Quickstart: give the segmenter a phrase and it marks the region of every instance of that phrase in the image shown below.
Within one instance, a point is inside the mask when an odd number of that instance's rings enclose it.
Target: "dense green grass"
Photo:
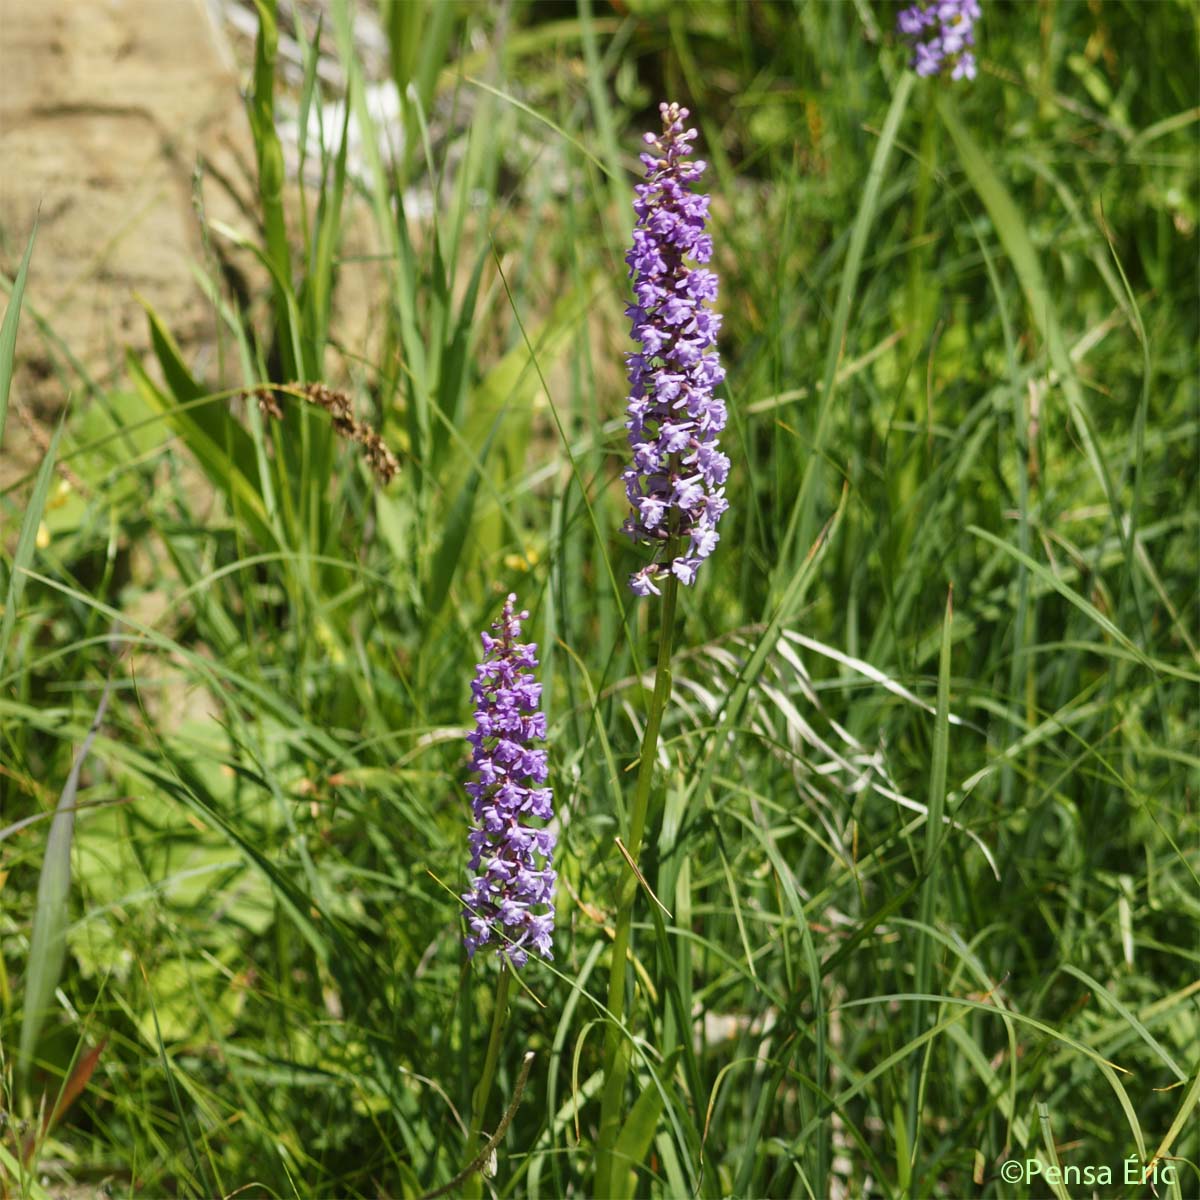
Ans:
[[[1197,15],[1189,4],[984,3],[981,77],[971,86],[915,80],[891,34],[896,8],[881,3],[424,5],[382,3],[405,113],[403,150],[349,175],[336,128],[306,152],[325,172],[317,193],[282,180],[270,30],[260,41],[249,106],[261,178],[256,245],[271,271],[268,303],[243,311],[211,263],[200,270],[221,326],[219,369],[199,378],[156,322],[155,359],[110,390],[73,377],[76,399],[40,473],[0,496],[0,1039],[0,1165],[9,1195],[43,1196],[67,1180],[120,1195],[418,1196],[448,1182],[476,1153],[465,1136],[492,1015],[495,961],[464,965],[457,894],[464,886],[470,665],[505,592],[518,591],[542,654],[560,842],[557,953],[516,985],[484,1130],[500,1122],[528,1050],[535,1056],[487,1187],[507,1196],[591,1195],[615,898],[630,872],[612,843],[626,825],[657,640],[657,610],[624,588],[637,556],[620,535],[625,266],[638,137],[666,96],[690,105],[711,170],[733,467],[721,547],[681,599],[673,677],[641,870],[663,907],[637,903],[626,1030],[634,1045],[626,1108],[636,1196],[1041,1196],[1054,1188],[1003,1182],[1005,1159],[1110,1167],[1119,1196],[1125,1157],[1175,1159],[1174,1198],[1200,1194],[1197,744]],[[279,423],[238,392],[297,379],[342,385],[401,458],[400,475],[384,487],[318,409],[285,394]],[[337,291],[377,280],[387,297],[364,345],[339,336]],[[356,115],[368,120],[344,3],[322,37],[343,54]],[[92,1072],[23,1171],[20,1132]],[[350,225],[372,228],[379,258],[342,253]],[[106,703],[81,771],[71,766]]]

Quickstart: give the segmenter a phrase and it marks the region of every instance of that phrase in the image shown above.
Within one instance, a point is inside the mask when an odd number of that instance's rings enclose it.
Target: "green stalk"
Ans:
[[[922,131],[917,166],[917,177],[908,262],[908,311],[911,321],[907,338],[909,357],[915,360],[920,352],[930,324],[931,292],[926,285],[926,268],[930,257],[929,248],[924,242],[937,156],[937,135],[940,125],[935,109],[933,89],[927,89],[922,117]],[[919,400],[916,406],[915,420],[919,421],[920,407]]]
[[[634,904],[637,896],[637,877],[630,871],[621,892],[613,944],[607,1000],[608,1016],[604,1056],[604,1088],[602,1096],[594,1195],[604,1198],[612,1194],[613,1148],[620,1130],[623,1095],[631,1058],[631,1044],[621,1029],[625,1010],[625,983]],[[665,581],[658,653],[654,689],[643,738],[626,850],[636,864],[644,836],[661,723],[671,689],[671,660],[678,582],[672,573]]]
[[[922,867],[925,876],[921,889],[914,978],[915,993],[922,998],[932,991],[935,942],[933,937],[934,915],[940,884],[938,861],[945,839],[943,816],[945,808],[949,734],[949,697],[952,642],[953,587],[948,592],[940,647],[937,699],[925,833],[925,849]],[[911,1070],[907,1124],[910,1180],[918,1181],[918,1157],[921,1146],[922,1101],[927,1074],[934,1047],[932,1040],[927,1046],[919,1069]],[[927,1001],[919,997],[912,1009],[912,1045],[918,1044],[927,1026],[926,1011]]]
[[[934,104],[934,89],[925,88],[924,107],[908,258],[907,307],[909,325],[906,342],[911,371],[906,388],[912,409],[905,409],[903,415],[912,419],[914,441],[921,423],[926,384],[926,373],[920,357],[932,323],[936,290],[929,287],[928,270],[931,249],[925,242],[937,157],[937,136],[940,125]],[[897,521],[896,534],[891,540],[892,570],[896,571],[905,559],[917,534],[920,517],[919,507],[911,502],[929,471],[930,439],[926,438],[925,455],[904,452],[890,481],[895,513],[911,515]]]
[[[479,1147],[479,1136],[481,1132],[487,1103],[494,1078],[499,1055],[500,1044],[507,1014],[510,979],[510,972],[506,963],[501,961],[491,1028],[483,1069],[472,1098],[472,1118],[467,1143],[468,1162],[475,1157]],[[463,1184],[463,1195],[466,1200],[478,1200],[483,1194],[483,1181],[481,1171],[475,1171]]]

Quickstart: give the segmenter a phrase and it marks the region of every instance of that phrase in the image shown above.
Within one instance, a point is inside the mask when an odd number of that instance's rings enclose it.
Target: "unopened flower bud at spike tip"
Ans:
[[[623,530],[662,555],[631,576],[630,585],[637,596],[660,594],[655,579],[673,574],[683,584],[693,583],[698,567],[718,543],[717,522],[728,506],[723,489],[730,465],[716,441],[726,422],[726,408],[713,392],[725,377],[715,348],[722,317],[708,304],[717,298],[718,276],[705,266],[712,257],[712,238],[705,232],[710,196],[692,191],[690,185],[704,173],[706,163],[689,160],[697,131],[683,128],[690,111],[680,105],[661,103],[662,134],[645,134],[643,142],[655,152],[641,155],[647,178],[635,188],[634,210],[637,216],[632,247],[626,257],[635,300],[626,310],[638,349],[627,356],[630,389],[626,425],[634,460],[622,475],[631,509]],[[664,553],[673,541],[680,552],[667,561]]]
[[[948,72],[952,79],[974,79],[978,71],[974,51],[974,25],[981,15],[979,0],[928,0],[912,5],[899,13],[896,24],[899,32],[913,44],[913,55],[909,63],[918,75],[926,77]]]
[[[486,945],[494,948],[518,968],[525,964],[531,951],[551,960],[556,873],[553,868],[554,830],[539,823],[552,819],[552,790],[544,785],[548,772],[545,750],[536,747],[546,737],[546,718],[540,709],[541,687],[531,672],[538,664],[535,644],[518,641],[527,612],[515,611],[516,595],[509,595],[491,633],[481,634],[484,653],[472,684],[476,728],[467,737],[473,748],[472,768],[478,778],[465,786],[472,799],[474,823],[469,835],[471,884],[462,897],[467,930],[464,940],[469,958]]]

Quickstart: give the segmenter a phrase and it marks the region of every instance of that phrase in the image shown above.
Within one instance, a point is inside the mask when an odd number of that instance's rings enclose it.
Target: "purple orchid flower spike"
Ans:
[[[705,230],[710,197],[690,190],[707,165],[690,159],[696,130],[684,128],[688,110],[666,102],[660,106],[664,132],[644,135],[647,150],[640,155],[647,178],[635,188],[636,225],[627,259],[635,300],[626,310],[639,349],[627,355],[630,388],[626,424],[634,462],[623,474],[631,510],[623,531],[662,554],[630,577],[631,589],[640,596],[660,593],[655,580],[669,571],[686,586],[694,582],[698,567],[718,543],[717,522],[728,506],[723,494],[730,461],[718,448],[717,437],[726,424],[726,406],[713,392],[725,377],[715,347],[722,317],[709,306],[717,298],[718,276],[704,266],[712,257],[712,240]],[[681,551],[665,562],[668,545]]]
[[[544,785],[548,772],[546,751],[536,747],[546,737],[546,717],[540,710],[541,686],[530,672],[538,665],[535,643],[520,643],[521,626],[529,613],[513,611],[517,596],[509,594],[492,634],[481,634],[484,652],[472,682],[475,728],[467,737],[473,748],[472,767],[478,779],[465,787],[472,800],[474,824],[469,834],[471,885],[462,896],[468,931],[464,939],[469,958],[490,942],[516,969],[526,964],[530,950],[551,960],[556,873],[552,866],[556,835],[552,828],[530,822],[552,819],[552,790]]]
[[[949,72],[952,79],[975,79],[977,72],[977,62],[972,48],[974,44],[974,25],[982,13],[978,0],[931,0],[931,2],[914,4],[900,12],[897,19],[897,30],[912,43],[913,54],[909,64],[918,75],[927,77]]]

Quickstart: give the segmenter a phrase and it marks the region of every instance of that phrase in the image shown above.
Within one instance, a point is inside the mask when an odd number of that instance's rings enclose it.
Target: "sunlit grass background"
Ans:
[[[422,1196],[471,1160],[465,1129],[490,1017],[494,964],[464,965],[457,896],[466,880],[465,730],[478,633],[516,590],[541,648],[560,843],[557,956],[522,973],[486,1129],[507,1105],[525,1051],[536,1057],[487,1186],[505,1197],[589,1195],[598,1110],[604,991],[622,829],[646,702],[656,611],[624,587],[638,556],[620,535],[625,269],[639,138],[665,97],[690,106],[710,172],[733,468],[720,548],[681,600],[674,687],[642,872],[663,906],[637,909],[627,1194],[647,1197],[1010,1196],[1051,1193],[1000,1179],[1004,1159],[1111,1166],[1118,1182],[1127,1155],[1178,1157],[1174,1197],[1200,1193],[1200,889],[1197,876],[1197,19],[1189,4],[985,2],[974,85],[914,80],[887,3],[486,5],[380,1],[402,117],[384,129],[371,119],[346,4],[319,35],[344,63],[358,143],[347,155],[337,120],[301,139],[305,187],[285,165],[269,8],[248,87],[261,190],[242,228],[210,227],[206,236],[257,269],[260,295],[241,295],[213,257],[196,268],[220,327],[216,353],[191,362],[152,312],[155,354],[103,389],[60,363],[71,404],[40,471],[0,496],[0,1168],[9,1194]],[[401,460],[385,485],[317,407],[278,391],[282,420],[263,414],[247,390],[299,381],[342,387]],[[349,341],[336,316],[351,290],[371,315]],[[322,100],[311,68],[297,96],[303,114]],[[101,704],[106,707],[77,779],[70,772]],[[289,28],[314,68],[313,28]],[[13,333],[21,280],[6,280]],[[26,311],[16,342],[39,336]]]

